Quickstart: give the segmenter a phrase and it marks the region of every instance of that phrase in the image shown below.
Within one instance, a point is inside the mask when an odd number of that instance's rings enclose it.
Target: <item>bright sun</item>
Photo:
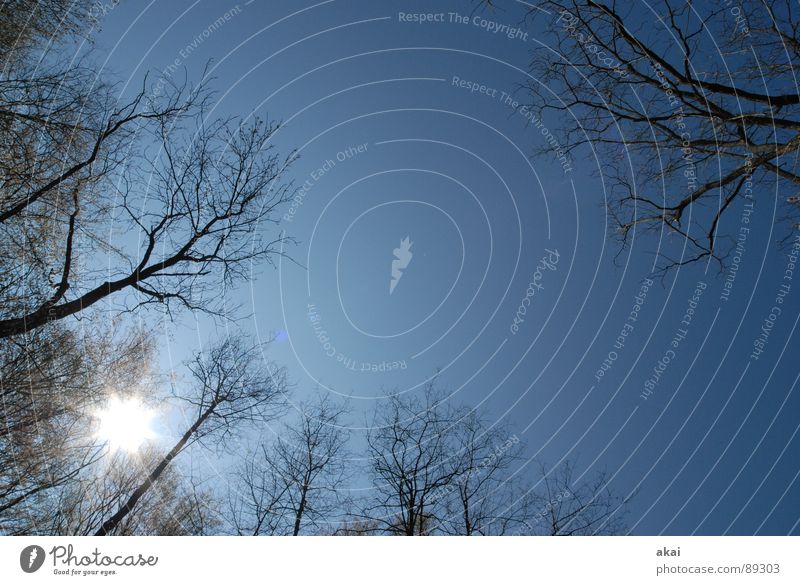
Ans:
[[[136,399],[127,399],[123,400],[115,397],[109,400],[104,408],[95,413],[99,423],[96,438],[107,443],[112,451],[120,449],[130,452],[135,452],[146,440],[156,437],[151,425],[155,414]]]

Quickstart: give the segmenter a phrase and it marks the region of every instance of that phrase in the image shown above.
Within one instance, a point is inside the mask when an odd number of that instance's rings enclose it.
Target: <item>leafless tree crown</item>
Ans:
[[[563,130],[563,141],[572,152],[582,151],[600,171],[607,208],[623,245],[629,243],[636,229],[677,234],[679,244],[662,247],[662,270],[696,261],[714,259],[724,264],[742,227],[747,229],[755,205],[771,206],[777,196],[785,218],[793,217],[800,176],[796,168],[800,134],[800,95],[796,82],[800,43],[797,6],[790,0],[737,3],[735,12],[728,4],[691,3],[668,0],[639,4],[611,1],[545,0],[529,13],[534,24],[545,31],[543,41],[547,46],[534,51],[528,88],[532,107]]]

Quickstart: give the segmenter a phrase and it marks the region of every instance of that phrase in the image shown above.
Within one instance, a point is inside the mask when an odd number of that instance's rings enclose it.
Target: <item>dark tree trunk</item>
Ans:
[[[112,516],[106,520],[95,534],[95,536],[105,536],[112,532],[126,516],[130,513],[141,498],[158,479],[167,467],[186,445],[191,437],[200,427],[203,423],[212,413],[216,407],[216,403],[212,403],[212,405],[200,416],[186,433],[181,438],[170,451],[159,463],[148,476],[146,480],[137,488],[122,507]]]

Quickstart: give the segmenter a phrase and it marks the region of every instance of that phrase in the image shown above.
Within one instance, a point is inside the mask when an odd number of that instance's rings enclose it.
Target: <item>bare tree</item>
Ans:
[[[220,314],[223,306],[219,288],[249,274],[253,264],[277,254],[284,236],[270,230],[277,221],[276,209],[288,199],[289,187],[281,179],[293,155],[283,158],[273,149],[277,124],[256,119],[246,123],[236,119],[208,119],[209,91],[162,82],[150,87],[146,81],[137,95],[124,102],[114,87],[102,78],[87,56],[65,67],[55,53],[60,49],[38,33],[29,37],[41,51],[10,53],[0,74],[0,338],[16,335],[77,314],[113,297],[116,309],[129,310],[146,305],[168,310],[176,306]],[[40,17],[47,27],[63,10],[65,22],[71,21],[72,2],[48,0],[40,4],[54,13]],[[11,2],[32,9],[35,23],[39,2]],[[7,2],[0,17],[11,19],[26,17],[6,11]]]
[[[222,299],[216,292],[222,280],[230,283],[247,274],[252,262],[270,258],[283,238],[279,235],[268,241],[263,240],[259,226],[273,220],[273,211],[286,200],[286,189],[276,182],[287,162],[269,153],[277,125],[258,122],[246,127],[227,121],[204,123],[202,107],[195,116],[197,127],[189,144],[182,143],[178,124],[189,116],[183,106],[172,105],[153,113],[138,114],[142,94],[131,104],[113,112],[97,142],[128,124],[154,122],[161,150],[142,159],[145,169],[134,170],[129,164],[123,190],[114,209],[107,209],[110,195],[99,200],[104,209],[87,209],[89,203],[81,199],[83,186],[71,190],[68,201],[60,200],[55,208],[38,195],[63,186],[65,179],[60,175],[34,193],[26,192],[18,202],[12,202],[0,216],[0,227],[9,241],[26,245],[41,236],[38,230],[30,234],[30,223],[37,227],[35,215],[56,223],[55,233],[63,233],[61,247],[29,263],[31,257],[20,249],[9,251],[7,257],[13,264],[2,287],[9,296],[22,300],[23,306],[0,319],[0,338],[21,333],[81,312],[119,291],[127,290],[134,293],[132,308],[149,304],[169,308],[175,304],[191,309],[219,313]],[[101,239],[87,226],[98,223],[116,213],[118,229],[140,234],[142,245],[130,249]],[[79,257],[88,259],[102,250],[108,254],[110,264],[93,268],[85,263],[78,272]],[[41,275],[37,281],[18,280],[20,274],[35,269]],[[141,185],[150,180],[152,193],[142,192]],[[90,216],[85,225],[81,223],[83,215]]]
[[[0,391],[5,425],[0,431],[0,531],[25,533],[51,521],[52,500],[90,481],[104,455],[88,432],[87,409],[105,399],[108,388],[123,388],[108,376],[129,382],[145,378],[144,343],[112,343],[92,327],[99,312],[122,317],[144,305],[171,311],[175,306],[222,314],[225,300],[218,290],[251,273],[258,260],[270,261],[283,237],[272,232],[276,208],[286,200],[288,190],[281,177],[292,156],[281,158],[274,150],[276,123],[233,119],[214,120],[206,116],[212,95],[203,88],[163,80],[151,85],[146,79],[136,95],[123,99],[81,46],[96,23],[97,4],[86,0],[9,0],[0,6],[0,353]],[[131,520],[130,512],[155,493],[151,485],[163,476],[173,458],[196,441],[223,441],[243,423],[273,415],[286,382],[280,369],[259,367],[255,350],[227,341],[190,366],[197,383],[195,395],[185,396],[197,411],[197,418],[172,450],[142,472],[130,474],[126,489],[108,497],[115,509],[100,507],[101,532],[124,531]],[[73,61],[62,58],[68,52],[76,53]],[[82,317],[77,327],[70,316]]]
[[[4,0],[0,6],[0,66],[9,59],[9,52],[21,52],[40,45],[43,41],[52,42],[66,35],[74,35],[85,31],[92,22],[92,2],[88,0]]]
[[[367,455],[374,493],[355,520],[366,521],[367,525],[378,524],[385,533],[410,536],[428,534],[443,521],[446,511],[443,495],[456,481],[461,471],[459,459],[452,449],[457,426],[464,414],[463,410],[451,406],[445,394],[436,389],[434,381],[425,386],[421,397],[394,395],[388,396],[377,409],[367,439]]]
[[[102,458],[102,454],[90,432],[90,411],[106,399],[111,388],[123,395],[128,388],[143,394],[149,393],[151,381],[150,370],[154,347],[152,339],[142,331],[115,332],[119,327],[101,327],[84,321],[84,327],[77,333],[56,322],[25,335],[0,341],[0,414],[4,423],[0,428],[0,530],[13,533],[31,533],[46,520],[41,515],[53,509],[47,504],[61,487],[79,478],[83,471]]]
[[[206,351],[200,351],[187,366],[194,379],[194,390],[181,398],[190,405],[195,414],[194,421],[170,450],[161,457],[117,511],[108,517],[94,535],[101,536],[112,533],[125,518],[136,508],[137,504],[159,479],[174,459],[190,445],[196,442],[205,443],[213,439],[216,446],[241,430],[242,425],[251,422],[261,422],[272,419],[281,412],[285,404],[286,384],[284,370],[265,362],[259,347],[249,348],[239,339],[229,337]]]
[[[261,443],[256,451],[244,457],[233,474],[232,486],[228,501],[230,522],[235,534],[252,536],[285,534],[285,519],[282,501],[289,486],[275,470],[264,463],[269,460],[270,455],[267,444]]]
[[[346,520],[337,527],[328,533],[322,534],[333,536],[365,536],[377,534],[381,532],[382,528],[381,524],[375,521],[361,520]]]
[[[661,240],[662,270],[705,259],[725,263],[758,198],[771,201],[776,193],[789,203],[783,206],[787,217],[795,215],[800,173],[797,168],[800,139],[800,96],[796,82],[800,44],[798,12],[792,0],[766,0],[733,5],[664,0],[636,5],[615,1],[543,0],[529,14],[549,46],[535,50],[528,84],[529,110],[541,120],[564,123],[560,143],[573,155],[584,145],[586,154],[599,157],[607,206],[624,247],[637,229],[678,234],[677,245]]]
[[[231,507],[234,526],[238,534],[290,534],[296,536],[309,529],[317,533],[333,522],[333,517],[343,504],[342,492],[347,475],[345,463],[347,434],[342,428],[343,407],[334,405],[326,395],[313,403],[301,405],[298,420],[287,424],[273,445],[261,444],[256,452],[245,460],[237,475],[234,498]]]
[[[630,498],[621,496],[610,487],[610,480],[606,472],[598,472],[588,479],[577,482],[575,478],[574,463],[567,461],[556,467],[550,469],[541,464],[541,479],[536,485],[528,515],[525,519],[523,533],[556,536],[620,535],[626,532],[625,516]]]
[[[61,490],[58,499],[52,504],[48,521],[40,527],[40,532],[47,534],[74,535],[91,535],[104,518],[113,513],[140,484],[142,476],[164,456],[152,446],[134,454],[120,451],[106,456]],[[138,501],[132,511],[114,528],[113,535],[202,535],[215,533],[221,524],[219,515],[214,512],[217,506],[210,490],[204,488],[198,479],[185,475],[176,467],[168,467],[157,483]]]
[[[528,501],[514,473],[514,463],[520,462],[523,445],[518,437],[505,425],[490,425],[481,414],[473,410],[457,424],[453,438],[452,452],[457,454],[459,474],[451,485],[441,491],[440,496],[444,501],[447,511],[440,526],[443,533],[469,536],[474,535],[500,535],[519,530],[525,518]]]
[[[451,404],[446,394],[437,388],[435,381],[427,385],[421,397],[390,396],[377,410],[367,441],[367,455],[374,492],[362,502],[362,509],[339,528],[336,534],[463,535],[551,534],[558,535],[618,534],[625,530],[624,518],[629,501],[611,489],[607,476],[602,473],[577,481],[573,476],[574,465],[568,461],[556,469],[541,467],[542,478],[533,483],[525,472],[523,442],[505,425],[491,425],[480,412]]]

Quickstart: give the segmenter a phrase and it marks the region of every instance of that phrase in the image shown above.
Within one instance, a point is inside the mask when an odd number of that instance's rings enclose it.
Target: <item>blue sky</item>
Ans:
[[[300,398],[321,391],[348,397],[355,444],[373,403],[386,391],[415,392],[437,371],[456,401],[484,409],[493,420],[510,424],[528,446],[528,456],[554,464],[565,458],[577,461],[578,476],[605,469],[618,493],[635,492],[628,521],[636,534],[800,534],[800,504],[797,369],[794,365],[800,286],[784,279],[788,249],[778,247],[776,193],[758,188],[750,231],[729,298],[721,298],[726,275],[714,265],[690,265],[649,283],[659,249],[680,255],[682,243],[665,234],[637,234],[623,252],[608,236],[610,222],[603,206],[606,184],[592,173],[602,166],[589,149],[575,153],[566,172],[556,153],[531,156],[559,128],[556,118],[533,124],[508,104],[521,99],[531,53],[547,49],[542,23],[511,37],[491,29],[519,26],[525,7],[508,1],[497,12],[476,12],[469,2],[276,1],[249,2],[127,2],[109,11],[96,42],[107,68],[135,92],[147,71],[155,79],[171,65],[179,65],[175,77],[198,80],[210,59],[216,115],[260,116],[285,121],[275,145],[301,155],[287,175],[302,189],[290,219],[280,226],[299,242],[275,268],[260,267],[251,282],[228,294],[253,315],[244,327],[264,339],[280,332],[270,357],[287,366]],[[162,342],[176,362],[212,333],[209,321],[185,316]],[[408,236],[413,256],[389,295],[393,250]],[[752,359],[753,342],[777,305],[778,309],[764,353]],[[444,13],[444,22],[401,22],[400,13]],[[736,235],[742,210],[740,203],[722,228]],[[669,361],[648,396],[645,385],[665,358]],[[535,465],[521,464],[519,474],[535,479]],[[783,282],[792,286],[780,305],[775,299]],[[694,297],[691,323],[681,324]],[[527,290],[534,290],[516,323]]]

